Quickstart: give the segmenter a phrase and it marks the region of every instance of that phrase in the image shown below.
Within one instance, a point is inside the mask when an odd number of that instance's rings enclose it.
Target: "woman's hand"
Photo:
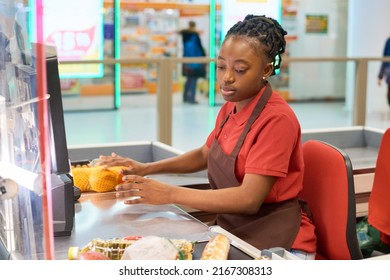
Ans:
[[[144,163],[139,162],[132,159],[123,157],[118,155],[112,152],[111,156],[107,156],[101,155],[97,161],[96,164],[98,166],[110,167],[115,166],[120,166],[127,167],[120,172],[124,175],[130,174],[134,174],[142,176],[146,175],[146,164]]]
[[[124,204],[150,204],[154,205],[169,204],[173,203],[172,198],[172,192],[176,187],[170,185],[150,178],[134,175],[127,175],[122,178],[124,182],[116,186],[116,194],[117,198],[126,198]]]

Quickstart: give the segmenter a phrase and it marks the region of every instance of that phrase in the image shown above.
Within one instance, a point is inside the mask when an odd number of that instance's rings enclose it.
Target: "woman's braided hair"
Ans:
[[[261,44],[265,45],[267,49],[266,52],[267,55],[271,60],[273,64],[274,68],[272,75],[275,75],[275,70],[280,68],[280,65],[282,60],[281,55],[285,52],[286,42],[284,36],[288,34],[275,19],[268,17],[264,16],[247,15],[243,21],[239,21],[233,26],[230,29],[227,33],[225,39],[231,36],[247,36],[254,39]]]

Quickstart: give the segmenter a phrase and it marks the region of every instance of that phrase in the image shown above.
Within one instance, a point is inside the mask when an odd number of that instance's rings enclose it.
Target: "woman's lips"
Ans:
[[[235,91],[235,89],[226,87],[221,87],[221,93],[225,95],[230,95],[234,93]]]

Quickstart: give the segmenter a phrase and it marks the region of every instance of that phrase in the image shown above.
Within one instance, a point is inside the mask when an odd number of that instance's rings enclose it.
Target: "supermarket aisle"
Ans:
[[[156,112],[156,96],[149,94],[123,96],[121,110],[73,112],[65,112],[65,121],[68,146],[135,141],[157,141]],[[173,125],[172,146],[184,152],[203,144],[214,124],[220,106],[208,107],[206,96],[198,95],[199,105],[181,104],[182,96],[178,94],[173,94]],[[344,109],[344,102],[305,102],[303,103],[290,103],[300,122],[303,130],[310,129],[343,127],[351,126],[352,115]],[[390,126],[390,112],[377,112],[368,114],[366,126],[384,129]],[[108,102],[103,100],[98,101],[90,98],[86,102],[93,108],[95,102]],[[64,98],[64,108],[73,100]],[[223,102],[217,99],[217,104]]]

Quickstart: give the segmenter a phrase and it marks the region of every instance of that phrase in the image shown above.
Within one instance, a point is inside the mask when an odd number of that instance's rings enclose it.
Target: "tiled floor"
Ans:
[[[157,141],[156,112],[156,96],[152,94],[129,94],[122,97],[122,104],[120,110],[113,110],[74,112],[69,112],[67,108],[83,103],[90,108],[98,108],[104,104],[113,104],[111,99],[87,97],[83,100],[66,97],[64,99],[66,134],[68,146],[95,144],[137,141]],[[182,104],[182,96],[178,93],[173,95],[173,103],[172,146],[182,151],[186,151],[199,146],[203,144],[212,128],[220,106],[210,107],[206,98],[203,94],[198,94],[199,105]],[[290,103],[300,122],[303,130],[312,129],[344,127],[352,126],[352,114],[345,109],[343,102],[305,102],[301,103]],[[390,112],[375,111],[367,114],[366,126],[382,129],[390,128]],[[221,104],[223,100],[217,99],[217,104]]]

